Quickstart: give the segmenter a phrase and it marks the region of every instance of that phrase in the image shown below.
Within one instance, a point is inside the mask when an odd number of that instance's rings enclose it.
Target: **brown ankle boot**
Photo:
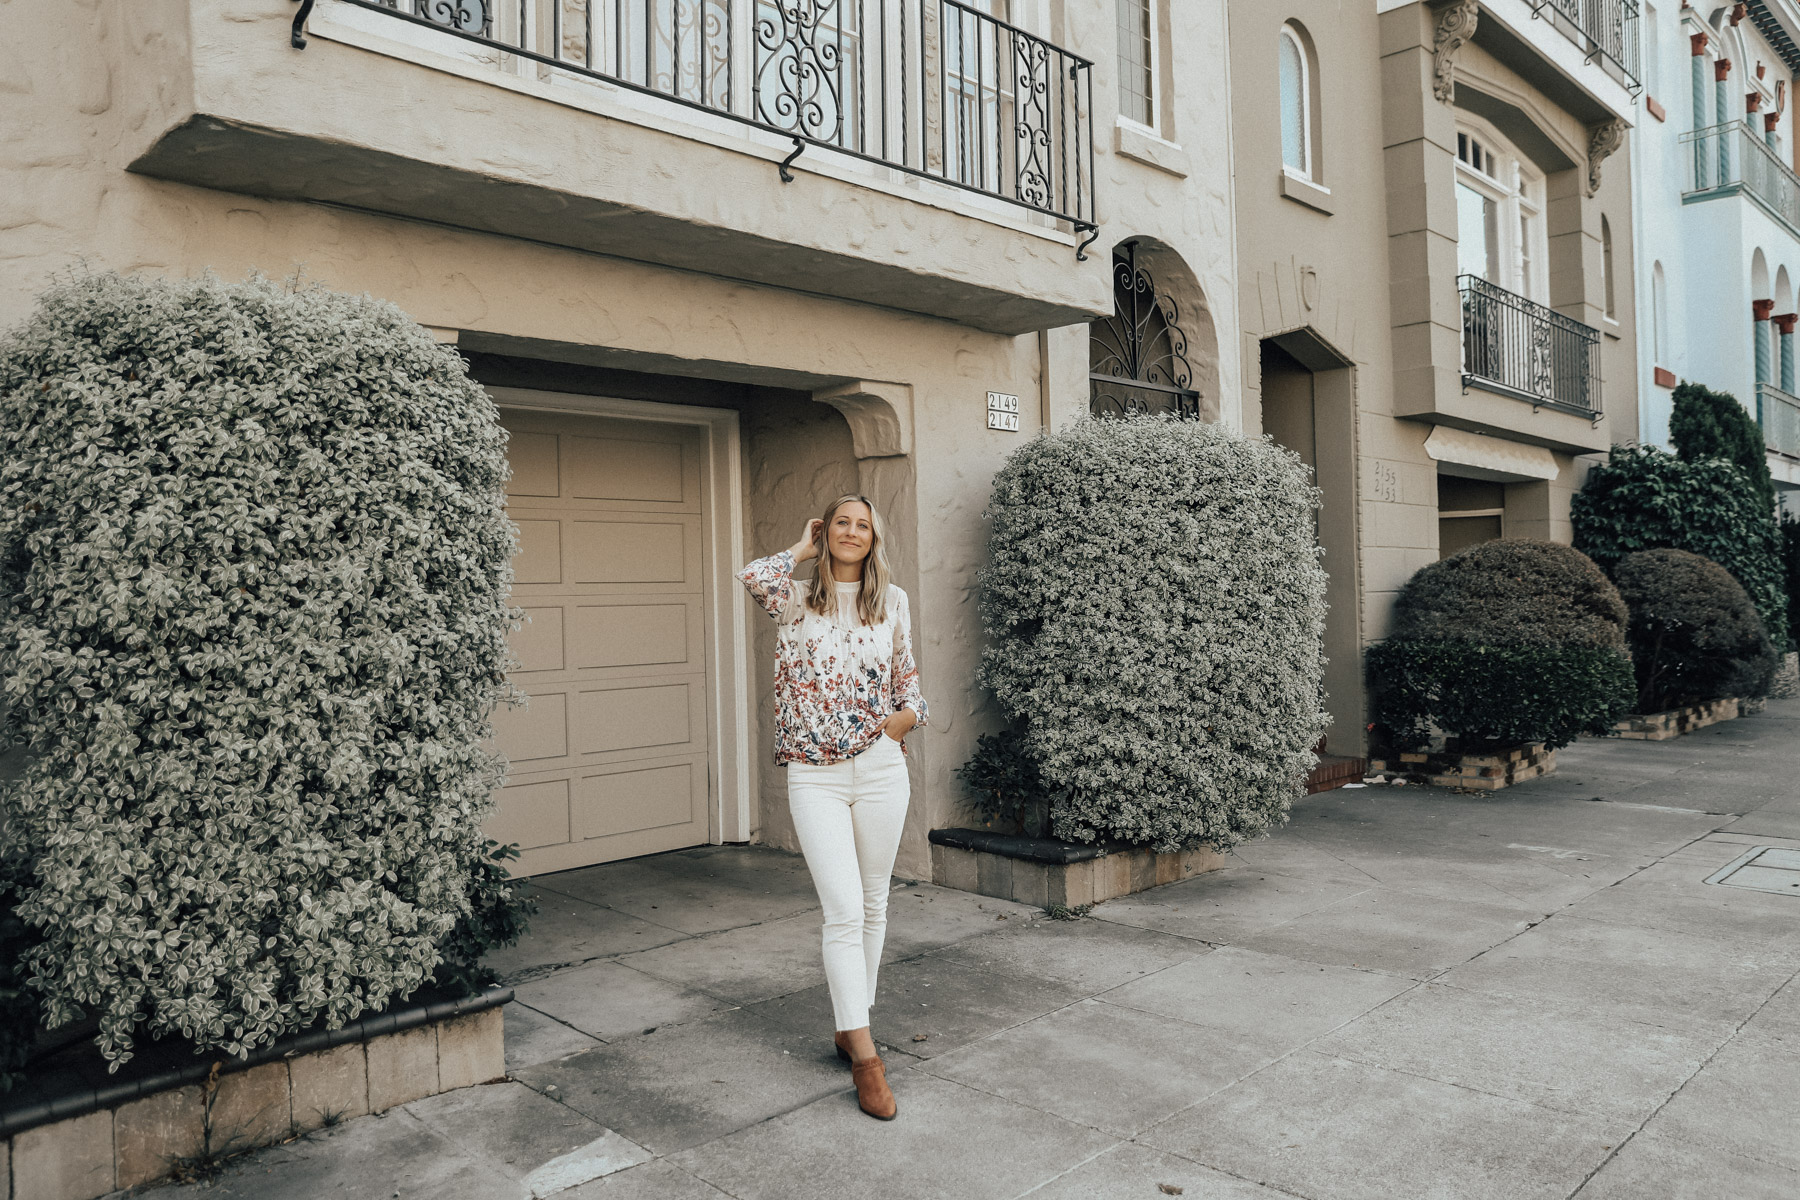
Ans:
[[[852,1075],[857,1091],[859,1107],[867,1114],[882,1120],[892,1120],[898,1109],[894,1096],[885,1079],[885,1065],[879,1056],[862,1062],[852,1064]]]
[[[834,1043],[837,1055],[841,1060],[847,1063],[852,1063],[853,1059],[842,1039],[842,1033],[834,1034]]]

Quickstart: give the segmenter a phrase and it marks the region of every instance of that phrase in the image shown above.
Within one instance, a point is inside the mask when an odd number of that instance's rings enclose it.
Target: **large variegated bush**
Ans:
[[[1153,418],[1085,419],[1021,446],[997,475],[988,511],[992,524],[990,563],[982,574],[982,611],[990,639],[981,675],[1022,734],[1019,743],[1051,795],[1051,831],[1066,840],[1119,839],[1164,850],[1201,845],[1230,848],[1280,821],[1300,790],[1326,719],[1322,707],[1324,588],[1313,519],[1318,497],[1298,457],[1266,440],[1244,438],[1216,425]]]
[[[136,1036],[174,1033],[237,1053],[320,1019],[336,1025],[425,983],[467,901],[500,764],[485,744],[505,680],[511,530],[503,511],[504,439],[493,403],[458,360],[390,304],[316,289],[95,274],[53,288],[27,323],[0,341],[0,707],[28,765],[0,789],[0,817],[27,872],[17,913],[36,930],[25,964],[49,1025],[97,1013],[103,1051],[122,1061]]]

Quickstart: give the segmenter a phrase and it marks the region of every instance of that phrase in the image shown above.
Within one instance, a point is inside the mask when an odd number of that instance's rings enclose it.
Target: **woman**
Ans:
[[[787,765],[789,811],[823,909],[822,955],[834,1012],[838,1056],[850,1062],[861,1109],[879,1119],[892,1119],[897,1108],[868,1027],[884,937],[891,874],[910,794],[903,739],[927,718],[911,648],[907,597],[890,579],[881,521],[866,496],[844,496],[832,503],[791,548],[748,565],[737,575],[758,603],[780,623],[775,679],[777,763]],[[797,582],[792,577],[797,564],[819,559],[814,579]]]

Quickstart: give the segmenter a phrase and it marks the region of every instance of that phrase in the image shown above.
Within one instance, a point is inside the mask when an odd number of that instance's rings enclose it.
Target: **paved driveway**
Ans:
[[[833,1047],[811,883],[798,856],[760,848],[703,848],[547,877],[537,932],[500,962],[518,988],[506,1014],[509,1081],[430,1098],[239,1159],[219,1180],[154,1196],[503,1198],[555,1194],[573,1200],[987,1198],[1564,1198],[1795,1200],[1800,1178],[1800,897],[1703,882],[1758,845],[1800,850],[1800,701],[1774,701],[1767,712],[1667,743],[1584,742],[1564,751],[1558,775],[1495,795],[1372,786],[1309,797],[1273,837],[1240,849],[1230,869],[1098,906],[1087,920],[1057,921],[1022,906],[921,884],[897,884],[875,1022],[901,1112],[891,1124],[863,1117]]]

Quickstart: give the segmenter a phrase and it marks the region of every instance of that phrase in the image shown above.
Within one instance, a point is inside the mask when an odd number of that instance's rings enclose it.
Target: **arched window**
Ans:
[[[1179,310],[1173,298],[1159,288],[1139,255],[1136,241],[1126,241],[1114,252],[1113,267],[1115,311],[1111,318],[1094,321],[1090,327],[1090,412],[1097,416],[1120,416],[1132,413],[1169,413],[1183,418],[1200,419],[1202,395],[1197,391]]]
[[[1541,303],[1547,298],[1547,239],[1544,216],[1546,198],[1544,174],[1491,126],[1472,124],[1460,127],[1457,134],[1456,191],[1458,214],[1458,271]]]
[[[1601,225],[1602,257],[1604,297],[1604,310],[1607,318],[1616,321],[1614,246],[1608,218],[1603,215]]]
[[[1305,43],[1298,30],[1290,24],[1282,27],[1279,37],[1279,73],[1280,119],[1283,168],[1290,173],[1308,179],[1315,178],[1313,115],[1314,73]]]

